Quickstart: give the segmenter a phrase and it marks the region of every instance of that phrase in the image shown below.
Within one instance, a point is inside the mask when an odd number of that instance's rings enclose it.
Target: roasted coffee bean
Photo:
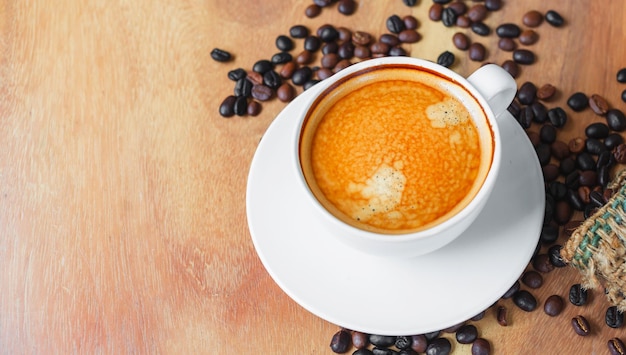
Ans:
[[[319,50],[321,46],[321,42],[320,38],[314,35],[310,35],[305,38],[304,43],[304,50],[311,52],[315,52]]]
[[[231,61],[232,57],[231,53],[225,50],[218,48],[214,48],[211,52],[210,54],[212,59],[219,62],[226,62]]]
[[[377,55],[375,54],[381,55],[385,55],[389,52],[390,46],[387,44],[379,41],[372,44],[370,47],[372,54]]]
[[[608,341],[607,345],[611,354],[612,355],[626,355],[626,346],[622,341],[621,339],[617,338],[613,338]]]
[[[517,292],[520,288],[520,282],[516,280],[513,284],[502,297],[503,299],[507,299],[512,297],[515,292]]]
[[[368,334],[357,331],[352,332],[352,343],[355,348],[359,349],[366,348],[369,344],[369,338]]]
[[[469,344],[473,342],[477,339],[478,335],[478,331],[475,325],[470,324],[466,324],[456,331],[455,337],[458,342],[462,344]]]
[[[336,66],[340,59],[338,55],[334,53],[330,53],[323,56],[320,61],[322,68],[328,68],[332,69]]]
[[[589,195],[591,204],[595,206],[596,207],[601,207],[605,204],[607,203],[602,192],[593,190],[595,191],[591,191]]]
[[[386,22],[386,26],[388,30],[392,33],[393,33],[397,34],[406,29],[404,22],[399,16],[394,14],[387,18]]]
[[[339,34],[339,36],[338,41],[341,43],[350,42],[352,37],[352,30],[349,29],[345,27],[338,27],[337,30]]]
[[[496,35],[500,37],[512,38],[516,38],[520,36],[521,32],[521,28],[517,25],[513,23],[506,23],[499,25],[496,29]]]
[[[557,131],[557,129],[553,126],[549,124],[546,124],[541,127],[540,132],[539,131],[541,141],[544,143],[550,144],[556,141]]]
[[[276,38],[275,43],[276,47],[281,51],[289,51],[293,49],[294,48],[294,44],[293,40],[289,37],[285,35],[280,35]]]
[[[485,7],[490,11],[496,11],[501,9],[503,3],[502,0],[485,0]]]
[[[557,201],[555,206],[554,219],[559,225],[563,225],[567,223],[571,218],[574,212],[570,205],[567,201]]]
[[[278,88],[282,83],[282,79],[280,75],[275,71],[273,70],[269,70],[263,74],[263,83],[267,86],[274,90]]]
[[[555,199],[551,196],[547,194],[546,194],[545,198],[544,215],[544,225],[549,223],[552,222],[553,217],[555,213],[556,203]]]
[[[557,181],[555,181],[548,184],[548,188],[546,192],[551,195],[554,199],[558,201],[561,200],[565,200],[567,195],[567,187],[563,182]],[[558,230],[556,230],[556,233],[558,237]]]
[[[469,28],[471,24],[471,20],[469,19],[467,15],[462,15],[457,17],[456,26],[462,28]]]
[[[551,25],[555,27],[561,27],[564,23],[565,22],[562,16],[557,12],[553,10],[550,10],[546,12],[545,17],[546,21]]]
[[[228,78],[231,80],[236,82],[237,81],[247,76],[247,73],[245,69],[241,68],[236,68],[238,69],[234,69],[228,72]]]
[[[263,59],[256,62],[255,62],[252,68],[253,71],[258,73],[263,74],[273,69],[273,64],[268,60]]]
[[[332,42],[338,39],[339,35],[338,31],[334,26],[326,24],[327,25],[323,25],[318,29],[317,34],[321,41],[327,43]]]
[[[498,41],[498,48],[502,50],[507,52],[511,52],[515,50],[517,48],[517,44],[516,43],[513,39],[509,38],[500,38]]]
[[[550,161],[551,156],[551,152],[550,145],[544,143],[540,143],[535,149],[538,158],[541,165],[543,166],[547,165]]]
[[[584,203],[575,189],[573,187],[569,189],[568,188],[567,199],[568,203],[572,206],[571,207],[578,211],[583,211],[585,207]]]
[[[283,65],[279,73],[282,78],[286,79],[290,79],[295,71],[296,69],[296,64],[293,62],[288,62]]]
[[[622,91],[621,96],[622,101],[626,103],[626,89]]]
[[[573,110],[579,112],[583,110],[588,107],[589,100],[586,94],[585,94],[581,92],[576,92],[569,97],[567,101],[567,105]]]
[[[624,322],[624,316],[623,312],[619,311],[617,307],[615,306],[611,306],[607,308],[605,315],[605,321],[606,325],[612,328],[621,328]]]
[[[551,264],[559,268],[564,267],[567,265],[563,260],[560,253],[563,246],[559,245],[553,245],[548,249],[548,253],[550,260]]]
[[[437,64],[444,66],[449,68],[453,64],[455,60],[455,56],[452,52],[446,51],[445,51],[438,56],[437,60]]]
[[[330,345],[331,350],[336,353],[344,353],[348,351],[352,344],[351,341],[352,338],[350,333],[347,330],[341,329],[333,335]]]
[[[412,341],[411,337],[407,336],[398,336],[395,341],[395,345],[397,349],[403,350],[408,349],[411,347]]]
[[[312,71],[310,67],[306,66],[296,69],[294,72],[291,79],[293,84],[296,85],[301,86],[305,83],[311,79]]]
[[[543,14],[538,11],[534,10],[530,10],[523,15],[522,20],[523,24],[527,26],[532,28],[537,27],[543,22]]]
[[[605,138],[604,143],[607,148],[607,149],[612,150],[622,143],[624,143],[624,139],[621,134],[617,133],[611,133]]]
[[[234,107],[236,99],[236,96],[232,95],[231,95],[225,98],[222,102],[219,107],[219,112],[221,116],[226,118],[231,117],[235,114],[234,111]]]
[[[575,154],[581,153],[584,150],[585,146],[585,141],[583,138],[579,137],[574,137],[576,138],[573,138],[569,141],[568,146],[571,152]]]
[[[594,159],[592,155],[586,152],[581,152],[583,153],[578,154],[576,158],[577,165],[579,169],[584,171],[587,170],[594,170],[596,165],[596,161]]]
[[[518,39],[519,39],[520,43],[524,45],[531,45],[535,44],[538,40],[539,39],[539,35],[534,30],[528,29],[521,32]]]
[[[587,289],[583,288],[581,284],[575,284],[570,287],[569,294],[569,302],[576,306],[581,306],[587,303],[588,295]]]
[[[359,58],[360,59],[365,59],[371,57],[371,52],[368,46],[357,45],[355,48],[354,53],[355,57]]]
[[[614,131],[621,132],[626,130],[626,116],[621,110],[617,109],[609,109],[606,113],[606,118],[607,124],[610,129]]]
[[[565,178],[565,185],[569,188],[575,190],[576,188],[577,190],[580,185],[580,172],[576,170],[568,174]]]
[[[471,31],[480,36],[488,36],[491,32],[491,30],[489,26],[483,22],[478,21],[480,22],[474,22],[470,25]]]
[[[529,270],[525,272],[524,272],[521,278],[522,283],[523,283],[527,286],[533,289],[537,289],[543,285],[543,278],[540,273],[537,272],[533,270]]]
[[[340,59],[350,59],[354,57],[354,55],[355,45],[350,41],[346,41],[340,45],[338,50],[337,53]]]
[[[520,87],[517,94],[517,98],[520,103],[524,105],[528,105],[532,104],[536,97],[537,89],[534,83],[530,82],[524,82]]]
[[[246,73],[246,78],[252,85],[263,84],[263,75],[253,71],[251,70]]]
[[[555,107],[548,110],[548,118],[550,122],[553,125],[558,128],[559,128],[563,127],[566,123],[568,118],[566,112],[560,107]]]
[[[571,323],[573,328],[576,333],[577,334],[581,336],[586,336],[590,334],[591,332],[590,324],[589,323],[584,316],[580,315],[578,315],[573,318],[572,317]]]
[[[353,14],[356,10],[357,6],[357,3],[353,0],[340,0],[337,8],[340,13],[344,15],[349,15]]]
[[[520,111],[518,115],[518,120],[523,129],[527,129],[531,127],[531,125],[535,118],[534,119],[534,114],[531,107],[529,106],[524,106]]]
[[[271,61],[273,65],[284,64],[293,60],[293,58],[291,54],[287,52],[279,52],[272,56],[270,60]]]
[[[502,68],[510,74],[513,78],[517,78],[519,74],[519,66],[514,61],[510,60],[503,61]]]
[[[593,187],[597,185],[597,172],[593,170],[587,170],[581,172],[579,178],[579,182],[581,186]]]
[[[482,4],[476,4],[469,8],[467,15],[472,22],[479,22],[485,20],[487,16],[488,12],[487,7]]]
[[[422,334],[418,334],[420,335],[415,335],[411,336],[412,340],[412,342],[411,349],[419,353],[422,353],[426,351],[428,344],[428,339]]]
[[[469,319],[469,320],[474,321],[478,321],[484,318],[486,311],[481,311],[481,312]]]
[[[251,97],[259,101],[266,101],[270,100],[273,96],[274,94],[274,90],[268,86],[261,84],[257,84],[252,87],[251,93]]]
[[[333,70],[335,73],[346,68],[351,65],[351,63],[350,61],[346,59],[341,59],[337,64],[333,69]]]
[[[360,348],[353,352],[352,355],[372,355],[374,354],[373,351],[366,348]]]
[[[301,64],[310,64],[313,60],[313,52],[309,51],[305,49],[296,56],[296,63]]]
[[[372,354],[375,355],[397,355],[398,353],[394,350],[386,348],[384,348],[374,347],[372,350]]]
[[[297,39],[306,38],[309,34],[309,30],[306,26],[302,25],[293,25],[289,30],[289,35],[294,38],[299,38]]]
[[[541,253],[532,258],[532,265],[534,269],[542,273],[548,273],[554,270],[554,265],[551,264],[549,255],[545,253]]]
[[[477,42],[470,44],[469,51],[469,58],[474,61],[482,61],[485,59],[486,53],[486,48],[481,43]]]
[[[237,97],[247,97],[251,96],[252,89],[253,85],[251,81],[246,78],[240,78],[235,84],[234,91],[234,95]]]
[[[436,338],[429,343],[426,350],[426,355],[449,355],[452,349],[452,345],[450,341],[446,338]]]
[[[508,326],[507,309],[505,306],[499,305],[496,310],[496,319],[499,325],[504,327]]]
[[[412,29],[405,29],[398,34],[398,38],[401,43],[414,43],[418,42],[421,38],[420,34],[416,31]]]
[[[248,98],[245,96],[240,96],[236,98],[233,109],[234,114],[238,116],[244,116],[247,112],[248,102]]]
[[[562,141],[558,140],[555,140],[551,145],[551,152],[554,157],[558,160],[560,161],[570,156],[570,153],[568,145]]]
[[[554,243],[557,239],[559,230],[557,226],[550,224],[548,224],[543,226],[540,235],[540,241],[545,244],[550,244]],[[565,186],[562,183],[561,186]]]
[[[609,108],[608,102],[601,96],[597,94],[593,94],[589,99],[589,106],[592,110],[592,111],[598,115],[603,116],[608,112]]]
[[[543,165],[542,169],[545,182],[551,182],[555,180],[559,177],[559,169],[557,165],[553,164],[548,164],[544,166]]]
[[[518,49],[513,52],[513,59],[516,63],[520,64],[529,65],[534,63],[535,61],[535,55],[532,51],[525,49]]]
[[[441,20],[445,27],[451,27],[455,25],[458,16],[454,10],[454,9],[447,7],[445,8],[442,10]]]
[[[435,3],[436,3],[444,5],[449,3],[453,0],[431,0]]]
[[[457,15],[464,15],[467,11],[467,6],[464,2],[458,1],[456,1],[449,4],[448,7],[453,9]]]
[[[281,102],[290,102],[296,95],[295,89],[294,89],[292,85],[286,82],[285,82],[276,90],[276,94],[278,98]]]
[[[591,138],[602,139],[606,138],[608,136],[610,129],[609,131],[609,126],[605,124],[600,122],[595,122],[597,123],[593,123],[586,127],[585,132],[586,136]]]
[[[352,42],[356,45],[360,45],[365,46],[369,44],[372,40],[372,36],[368,32],[360,31],[355,31],[352,35]]]
[[[544,312],[548,315],[552,317],[559,315],[562,311],[564,306],[564,302],[561,296],[554,294],[556,295],[552,295],[547,298],[544,304]]]
[[[537,301],[535,297],[529,292],[525,290],[518,290],[513,296],[513,301],[515,305],[524,311],[531,312],[535,310],[537,306]]]
[[[400,41],[396,35],[387,33],[382,35],[381,35],[379,39],[379,42],[383,43],[389,46],[389,47],[393,47],[399,45]]]
[[[590,200],[589,196],[591,192],[591,190],[589,186],[579,186],[578,188],[578,192],[579,196],[583,203],[588,204],[589,204]]]
[[[431,341],[439,337],[441,333],[441,331],[431,331],[433,332],[425,333],[424,332],[425,337],[430,341]]]
[[[395,336],[390,336],[382,335],[373,334],[369,335],[369,342],[375,346],[380,347],[387,347],[391,346],[395,344],[396,338]]]
[[[407,6],[411,7],[416,6],[416,5],[418,2],[418,0],[403,0],[403,3]]]
[[[462,32],[458,32],[454,34],[452,38],[454,46],[458,49],[462,50],[466,50],[468,49],[470,44],[470,40],[468,36],[464,33]]]
[[[477,340],[472,343],[471,350],[471,354],[474,355],[489,355],[491,352],[491,346],[489,342],[485,339],[483,338],[478,338]]]
[[[416,30],[418,28],[419,24],[419,22],[416,17],[415,17],[411,15],[407,15],[402,18],[406,29]]]
[[[626,144],[622,143],[615,147],[613,151],[614,157],[616,162],[622,164],[626,163]]]
[[[594,155],[598,155],[607,150],[604,144],[601,140],[594,138],[588,138],[585,142],[585,150],[589,153]]]
[[[556,92],[556,88],[551,84],[544,84],[538,89],[537,94],[537,98],[541,100],[548,100],[553,97]]]
[[[437,3],[433,3],[429,9],[429,11],[428,16],[430,20],[435,21],[440,21],[442,17],[443,10],[443,6],[442,5]]]
[[[622,68],[617,72],[616,76],[616,80],[621,83],[626,83],[626,68]]]
[[[609,184],[610,180],[610,167],[608,166],[602,166],[598,168],[598,184],[604,188]]]
[[[256,116],[260,113],[262,108],[260,103],[254,100],[250,100],[250,101],[248,104],[246,111],[248,115],[252,116]]]
[[[329,54],[332,53],[337,54],[339,47],[339,45],[337,41],[333,41],[333,42],[324,43],[321,48],[321,51],[323,55]]]

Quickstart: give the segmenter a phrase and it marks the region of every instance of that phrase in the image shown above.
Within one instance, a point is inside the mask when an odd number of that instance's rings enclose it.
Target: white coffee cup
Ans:
[[[466,79],[449,69],[429,61],[408,57],[387,57],[363,61],[353,65],[318,83],[315,88],[319,93],[309,102],[301,117],[293,118],[301,120],[292,148],[295,154],[294,169],[304,196],[312,209],[312,216],[325,226],[332,236],[352,247],[366,253],[386,257],[413,257],[434,251],[446,245],[462,234],[472,223],[482,210],[490,195],[501,167],[501,141],[497,117],[506,110],[516,94],[517,86],[512,77],[499,66],[491,64],[481,67]],[[310,161],[313,157],[311,142],[318,129],[316,116],[327,109],[319,109],[335,95],[340,103],[351,91],[366,87],[372,78],[385,69],[400,73],[404,70],[418,71],[434,76],[447,88],[455,92],[464,91],[456,98],[467,101],[466,95],[472,98],[473,102],[463,102],[472,113],[481,110],[483,119],[475,119],[481,147],[492,159],[481,159],[483,173],[478,173],[479,177],[462,206],[442,217],[421,227],[396,230],[361,225],[362,221],[354,222],[348,214],[340,211],[326,198],[317,184]],[[403,215],[399,212],[391,211],[381,217]],[[397,168],[406,169],[406,162]],[[349,91],[341,88],[349,84]],[[383,198],[374,197],[376,202]],[[392,80],[403,79],[394,76]],[[367,197],[371,198],[371,188]],[[406,186],[400,182],[398,186]]]

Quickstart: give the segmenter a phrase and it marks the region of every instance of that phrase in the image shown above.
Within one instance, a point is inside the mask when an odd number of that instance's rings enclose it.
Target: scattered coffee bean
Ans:
[[[232,55],[228,51],[218,48],[214,48],[211,52],[210,54],[212,59],[219,62],[227,62],[231,60],[232,59]]]
[[[610,129],[614,131],[621,132],[626,130],[626,116],[621,110],[617,109],[609,109],[606,113],[606,118],[607,124]]]
[[[428,15],[430,20],[435,21],[439,21],[442,19],[443,7],[442,5],[437,3],[433,3],[429,9],[429,13]]]
[[[500,10],[503,4],[503,1],[501,0],[485,0],[485,7],[490,11],[495,11]]]
[[[284,64],[293,60],[293,58],[291,54],[287,52],[279,52],[272,56],[270,60],[273,65],[275,65]]]
[[[624,322],[624,316],[623,312],[619,311],[617,307],[615,306],[611,306],[607,308],[605,315],[605,321],[606,325],[612,328],[621,328]]]
[[[622,341],[621,339],[617,338],[613,338],[608,341],[607,345],[611,354],[612,355],[625,355],[626,353],[626,346]]]
[[[548,315],[552,317],[559,315],[562,311],[564,306],[564,302],[561,296],[557,295],[550,295],[546,300],[544,304],[544,312]]]
[[[453,9],[458,16],[463,15],[467,12],[467,6],[464,2],[458,1],[456,1],[449,4],[448,7]]]
[[[558,226],[550,224],[543,226],[540,235],[540,241],[545,244],[549,244],[553,243],[557,240],[559,231]],[[565,188],[563,184],[559,183],[558,182],[559,185],[564,187]],[[552,185],[556,186],[556,183]]]
[[[288,62],[283,65],[279,73],[282,78],[287,79],[291,79],[292,76],[296,69],[296,64],[293,62]]]
[[[543,277],[537,272],[533,270],[530,270],[525,272],[522,276],[521,281],[527,286],[533,289],[537,289],[543,285]]]
[[[238,69],[234,69],[228,72],[228,78],[231,80],[236,82],[237,81],[246,77],[247,75],[247,73],[245,69],[241,68],[236,68]]]
[[[541,100],[548,100],[553,97],[556,92],[556,88],[551,84],[544,84],[538,89],[537,94],[537,98]]]
[[[248,103],[248,98],[245,96],[238,96],[240,97],[236,97],[236,98],[233,109],[234,114],[238,116],[243,116],[247,113]]]
[[[437,59],[437,63],[445,67],[449,67],[453,64],[455,60],[455,56],[452,52],[446,51],[439,55]]]
[[[557,12],[553,10],[550,10],[546,12],[545,17],[546,21],[551,25],[555,27],[561,27],[565,22],[562,16]]]
[[[309,34],[309,30],[306,26],[302,25],[293,25],[289,30],[289,35],[294,38],[299,38],[297,39],[306,38]]]
[[[523,310],[527,312],[531,312],[535,310],[537,306],[537,301],[535,297],[529,292],[525,290],[518,290],[513,296],[513,301],[516,306]]]
[[[346,329],[341,329],[333,335],[330,345],[331,350],[336,353],[346,353],[352,344],[351,341],[352,338],[350,333]]]
[[[536,97],[537,89],[535,85],[531,82],[526,82],[521,85],[518,91],[517,98],[520,103],[524,105],[528,105],[532,104]]]
[[[510,60],[503,61],[502,68],[510,74],[513,78],[517,78],[519,74],[519,66],[514,61]]]
[[[411,337],[407,336],[397,336],[396,339],[395,344],[394,344],[397,349],[403,350],[410,349],[412,342],[412,341]]]
[[[398,34],[398,38],[400,42],[405,43],[414,43],[418,42],[421,38],[420,34],[416,31],[412,29],[405,29]]]
[[[429,343],[426,350],[426,355],[449,355],[452,349],[452,345],[450,341],[446,338],[436,338]]]
[[[529,65],[534,63],[535,61],[535,56],[533,52],[529,50],[525,49],[518,49],[513,52],[513,59],[516,63],[520,64]]]
[[[254,100],[251,100],[248,104],[247,109],[246,111],[248,115],[253,116],[253,117],[258,115],[261,111],[262,108],[260,103]]]
[[[482,44],[478,42],[473,42],[469,47],[469,58],[474,61],[479,61],[479,62],[484,60],[486,55],[486,48]]]
[[[603,116],[608,112],[609,108],[609,106],[607,102],[602,96],[595,94],[593,94],[589,99],[589,106],[592,110],[592,111],[598,115]]]
[[[294,47],[294,43],[291,38],[285,35],[280,35],[276,38],[275,43],[276,47],[281,51],[289,51],[293,49]]]
[[[480,36],[488,36],[491,32],[491,30],[489,26],[483,22],[478,21],[480,22],[473,22],[470,26],[471,30],[476,34]]]
[[[412,338],[412,342],[411,349],[419,353],[422,353],[426,351],[428,344],[428,340],[425,335],[421,334],[417,335],[414,335],[410,338]]]
[[[398,34],[399,33],[406,29],[404,21],[397,15],[393,15],[387,18],[386,22],[386,26],[388,30],[392,33]]]
[[[622,68],[617,72],[616,77],[617,81],[620,83],[626,83],[626,68]]]
[[[222,102],[219,107],[219,112],[221,116],[226,118],[231,117],[235,114],[234,111],[234,107],[236,99],[236,96],[232,95],[231,95],[225,98]]]
[[[516,42],[511,38],[503,37],[498,40],[498,48],[502,50],[507,52],[511,52],[515,50],[517,47]]]
[[[537,255],[532,259],[532,265],[534,269],[542,273],[548,273],[554,270],[554,265],[551,264],[549,255],[546,253],[542,253]]]
[[[529,29],[522,31],[519,36],[519,40],[521,44],[526,45],[532,45],[536,43],[538,41],[539,37],[538,33],[533,30]]]
[[[337,8],[340,13],[344,15],[351,15],[355,12],[357,8],[357,4],[355,0],[340,0]]]
[[[585,132],[586,136],[590,138],[603,139],[607,137],[609,133],[609,126],[606,124],[600,122],[596,122],[589,125],[585,128]],[[608,118],[607,116],[607,120],[608,122]]]
[[[321,42],[320,38],[314,35],[310,35],[305,38],[304,43],[304,50],[311,52],[315,52],[319,50],[321,47]]]
[[[441,16],[441,20],[445,27],[451,27],[455,25],[458,16],[454,10],[453,8],[447,7],[443,9]]]
[[[466,50],[469,48],[470,44],[470,40],[468,36],[464,33],[462,32],[458,32],[454,34],[452,38],[454,46],[458,49],[462,50]]]
[[[419,22],[416,17],[415,17],[411,15],[407,15],[402,18],[406,29],[416,30],[418,28],[419,24]]]
[[[591,332],[590,324],[589,323],[584,316],[580,315],[578,315],[573,318],[572,319],[571,323],[573,328],[576,333],[577,334],[581,336],[586,336],[590,334]]]
[[[473,22],[480,22],[486,19],[488,12],[488,11],[485,5],[481,4],[477,4],[473,6],[468,10],[467,14],[469,19]]]
[[[581,284],[575,284],[570,287],[569,296],[569,302],[576,306],[581,306],[586,304],[588,298],[588,294],[586,289],[581,286]]]
[[[257,73],[263,74],[273,69],[273,64],[268,60],[263,59],[256,62],[255,62],[252,68],[253,71]]]
[[[234,91],[234,95],[237,97],[247,97],[251,96],[251,95],[253,84],[247,77],[246,78],[242,78],[238,80],[235,84]]]
[[[395,344],[396,338],[395,336],[391,336],[381,335],[380,335],[373,334],[369,335],[369,342],[375,346],[380,347],[387,347],[391,346]]]
[[[478,337],[478,332],[477,327],[471,324],[467,324],[458,329],[455,335],[456,340],[460,343],[463,344],[469,344],[475,341]]]
[[[354,352],[353,351],[352,355],[374,355],[373,351],[366,348],[362,348],[358,349]]]
[[[562,127],[566,124],[567,120],[567,115],[565,111],[560,107],[553,107],[555,108],[551,108],[548,112],[548,118],[551,124],[558,128]]]
[[[291,84],[284,82],[276,91],[276,92],[278,99],[282,102],[290,102],[294,98],[296,94],[295,90]]]
[[[496,314],[496,318],[499,325],[504,327],[508,326],[507,315],[507,308],[501,305],[497,307]]]
[[[624,143],[624,139],[621,134],[617,133],[610,133],[604,141],[604,143],[607,148],[607,149],[612,150],[622,143]]]
[[[251,97],[259,101],[266,101],[270,100],[273,96],[274,92],[271,88],[267,86],[262,84],[252,86]]]
[[[293,74],[291,79],[293,84],[296,85],[301,86],[311,78],[312,72],[311,68],[307,66],[303,67],[301,67],[295,70]]]
[[[366,348],[369,344],[369,338],[367,334],[358,331],[354,331],[352,334],[352,340],[351,340],[354,347],[358,349]]]
[[[497,36],[501,37],[512,38],[516,38],[520,36],[521,32],[521,28],[517,25],[513,23],[506,23],[498,26],[495,31]]]
[[[514,293],[518,291],[520,288],[520,283],[519,281],[515,281],[513,284],[502,297],[503,299],[507,299],[512,297]]]
[[[471,350],[471,354],[474,355],[489,355],[491,352],[491,348],[490,344],[486,339],[482,338],[478,338],[477,340],[472,343]]]
[[[322,8],[319,6],[315,4],[310,4],[305,10],[305,16],[309,18],[314,18],[320,15],[321,13]]]
[[[456,26],[460,28],[469,28],[471,24],[471,20],[465,15],[462,15],[457,17]]]

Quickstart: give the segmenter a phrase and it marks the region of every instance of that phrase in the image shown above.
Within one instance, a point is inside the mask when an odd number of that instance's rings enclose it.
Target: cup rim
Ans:
[[[369,59],[353,64],[315,85],[322,85],[315,89],[319,91],[303,108],[301,117],[295,133],[295,156],[298,176],[308,199],[317,212],[322,215],[325,220],[352,234],[371,241],[395,244],[420,239],[425,239],[443,232],[466,218],[477,210],[482,208],[493,189],[501,163],[501,137],[495,114],[481,93],[464,77],[448,68],[427,60],[413,57],[400,56]],[[426,229],[401,233],[379,233],[359,228],[344,222],[327,210],[314,194],[308,184],[303,172],[299,153],[302,129],[309,112],[316,103],[321,94],[341,81],[346,79],[361,71],[388,65],[408,65],[427,69],[441,75],[462,87],[471,94],[484,111],[490,129],[492,133],[493,145],[492,161],[489,169],[482,184],[474,196],[464,208],[437,224]]]

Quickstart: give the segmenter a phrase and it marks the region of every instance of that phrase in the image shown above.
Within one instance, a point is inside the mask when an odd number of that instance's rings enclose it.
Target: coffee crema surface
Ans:
[[[363,71],[349,77],[326,91],[313,105],[305,121],[300,140],[300,161],[307,184],[324,207],[341,220],[358,228],[381,233],[398,234],[422,230],[451,217],[467,205],[479,190],[490,168],[493,152],[493,135],[484,112],[475,98],[460,85],[435,73],[410,67],[397,67]]]

